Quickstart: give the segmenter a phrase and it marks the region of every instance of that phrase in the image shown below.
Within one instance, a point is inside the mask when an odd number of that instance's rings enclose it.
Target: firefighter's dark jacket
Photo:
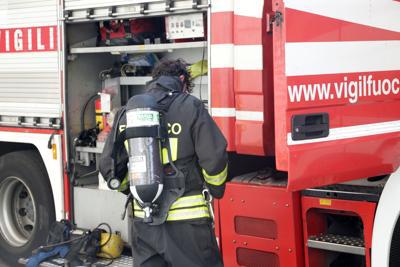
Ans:
[[[170,141],[173,161],[179,165],[186,162],[192,161],[197,170],[192,176],[198,176],[186,182],[185,195],[191,195],[191,191],[196,190],[200,190],[205,182],[211,193],[215,198],[221,198],[224,192],[227,175],[227,154],[226,149],[227,145],[226,140],[201,101],[195,97],[185,93],[179,93],[170,106],[168,112],[165,117],[168,127],[168,134]],[[162,76],[156,80],[153,80],[147,87],[147,93],[153,96],[158,100],[162,99],[169,91],[177,91],[181,92],[182,84],[178,77]],[[113,128],[107,139],[101,159],[100,164],[100,171],[106,181],[109,179],[111,174],[111,153],[113,148],[114,132],[120,133],[125,129],[126,119],[123,115],[118,126],[113,124]],[[121,149],[118,153],[118,159],[116,165],[115,175],[122,180],[126,176],[127,170],[128,155],[125,149]],[[115,132],[115,127],[120,128]],[[117,118],[120,112],[114,117]]]

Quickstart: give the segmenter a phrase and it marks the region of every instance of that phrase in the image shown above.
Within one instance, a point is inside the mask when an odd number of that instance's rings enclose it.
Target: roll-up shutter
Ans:
[[[181,13],[189,13],[200,10],[206,10],[208,6],[208,0],[127,0],[65,0],[65,10],[64,15],[67,22],[76,22],[96,20],[103,20],[121,18],[125,18],[142,17],[143,15],[154,16],[158,16],[168,14],[173,12],[174,14]]]
[[[62,55],[60,51],[58,12],[58,0],[42,0],[38,1],[26,0],[0,0],[0,57],[0,125],[38,126],[43,127],[59,127],[62,114],[61,75],[61,61]]]

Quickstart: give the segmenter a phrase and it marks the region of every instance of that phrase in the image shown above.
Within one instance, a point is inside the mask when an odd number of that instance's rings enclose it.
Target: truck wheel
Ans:
[[[400,266],[400,217],[399,217],[396,224],[393,234],[391,243],[390,256],[390,261],[389,266],[391,267]]]
[[[27,257],[32,254],[32,250],[43,244],[46,240],[50,225],[55,221],[55,211],[51,188],[47,173],[39,155],[33,151],[18,151],[6,154],[0,157],[0,258],[12,266],[16,266],[19,258],[23,257]]]

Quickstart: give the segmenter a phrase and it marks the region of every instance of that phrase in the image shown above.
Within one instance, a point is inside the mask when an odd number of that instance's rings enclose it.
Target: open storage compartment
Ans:
[[[117,110],[126,103],[130,97],[144,92],[146,83],[151,80],[151,71],[160,59],[183,59],[190,65],[196,64],[201,68],[193,82],[193,94],[202,100],[208,106],[209,85],[207,58],[208,60],[208,1],[175,1],[169,8],[164,8],[170,1],[103,1],[80,1],[66,0],[64,17],[66,22],[64,31],[65,41],[64,45],[67,55],[65,64],[66,118],[68,135],[70,166],[73,200],[82,204],[74,206],[73,216],[76,223],[82,227],[93,228],[96,221],[108,221],[113,228],[121,231],[123,239],[127,241],[127,221],[121,221],[119,211],[104,213],[104,206],[123,207],[126,199],[123,194],[109,190],[99,172],[99,159],[110,129],[110,120]],[[135,12],[137,7],[143,7],[142,12]],[[112,12],[102,15],[104,10]],[[89,211],[92,218],[86,218]],[[98,198],[105,202],[99,202]]]
[[[209,98],[208,60],[208,5],[207,1],[174,1],[173,5],[168,1],[135,1],[141,3],[130,3],[133,1],[80,1],[66,0],[64,17],[66,22],[65,34],[66,38],[66,48],[68,52],[66,67],[67,104],[70,141],[73,145],[72,157],[77,173],[75,177],[77,182],[93,184],[97,183],[98,157],[101,153],[109,130],[108,121],[112,114],[128,101],[130,97],[144,92],[146,83],[151,80],[151,71],[158,61],[166,59],[183,59],[190,65],[196,64],[198,69],[192,73],[194,77],[193,82],[194,86],[192,94],[201,99],[207,106]],[[83,175],[91,172],[95,175],[85,176],[85,181],[79,179]],[[106,189],[106,185],[101,185],[102,189]],[[138,7],[141,12],[135,12]]]

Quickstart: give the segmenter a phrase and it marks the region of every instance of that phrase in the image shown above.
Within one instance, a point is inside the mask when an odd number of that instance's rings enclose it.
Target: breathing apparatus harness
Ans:
[[[121,178],[116,177],[115,172],[117,168],[118,156],[119,149],[123,149],[127,142],[128,147],[129,163],[128,169],[130,184],[130,192],[127,198],[124,212],[122,218],[125,217],[127,207],[134,199],[144,211],[144,215],[143,222],[155,225],[163,223],[166,219],[170,207],[176,199],[182,196],[185,190],[185,176],[181,170],[174,164],[171,151],[171,146],[169,141],[165,116],[174,100],[180,95],[181,91],[169,89],[158,102],[152,95],[146,93],[132,97],[121,111],[115,122],[114,133],[113,148],[111,156],[111,175],[107,183],[110,188],[114,190],[118,189],[121,184]],[[163,150],[167,151],[166,155],[167,161],[172,169],[172,173],[165,173],[163,163]],[[125,115],[127,122],[125,131],[118,133],[119,123]]]

